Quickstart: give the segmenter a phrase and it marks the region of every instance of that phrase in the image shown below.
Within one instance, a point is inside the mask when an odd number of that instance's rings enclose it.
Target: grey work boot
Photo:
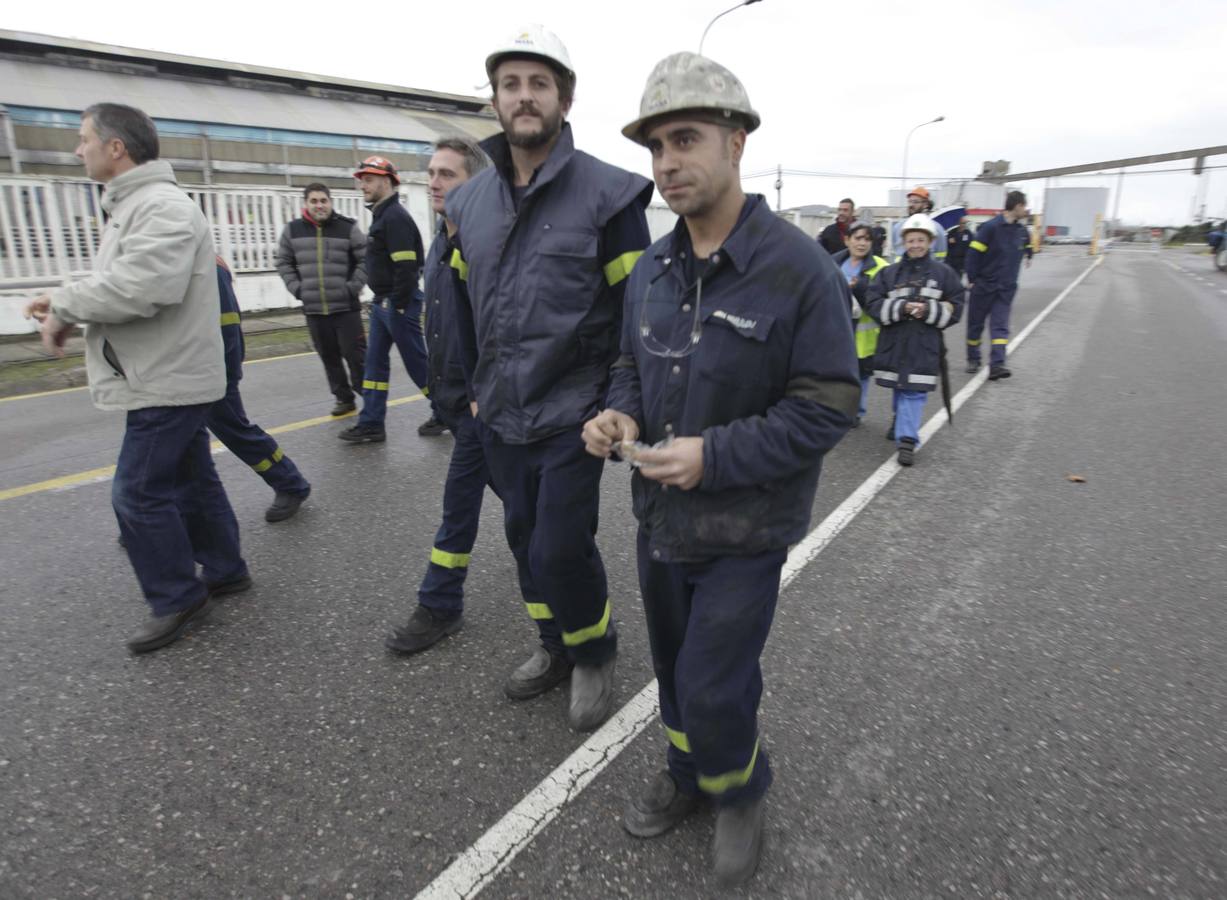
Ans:
[[[537,646],[527,661],[515,669],[504,685],[504,693],[510,699],[519,701],[530,699],[545,693],[567,678],[571,673],[573,664],[563,656],[554,654],[542,647]]]
[[[751,878],[756,871],[761,851],[764,813],[763,798],[760,797],[745,804],[733,806],[723,806],[718,809],[713,844],[713,870],[720,884],[725,887],[733,887],[743,884]]]
[[[572,728],[581,732],[594,730],[608,718],[612,707],[616,656],[598,665],[576,665],[572,674],[569,717]]]
[[[697,809],[702,801],[700,797],[681,793],[668,770],[661,770],[642,794],[634,798],[627,804],[622,821],[624,829],[636,837],[651,838],[665,833]]]

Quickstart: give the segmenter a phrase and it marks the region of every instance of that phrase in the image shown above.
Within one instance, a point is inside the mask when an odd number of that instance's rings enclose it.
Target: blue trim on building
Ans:
[[[417,141],[406,141],[358,135],[345,135],[175,120],[154,118],[160,137],[208,138],[215,140],[289,145],[303,147],[351,150],[356,138],[359,151],[377,151],[415,155],[429,155],[433,150],[433,143]],[[28,107],[7,104],[3,105],[15,125],[78,129],[82,119],[78,112]]]

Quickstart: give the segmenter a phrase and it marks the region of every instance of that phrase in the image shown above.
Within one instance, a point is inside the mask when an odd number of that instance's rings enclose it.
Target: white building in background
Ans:
[[[1073,240],[1089,240],[1095,231],[1096,216],[1106,217],[1109,192],[1108,187],[1064,187],[1050,189],[1045,193],[1044,212],[1044,231],[1046,237],[1065,238]]]

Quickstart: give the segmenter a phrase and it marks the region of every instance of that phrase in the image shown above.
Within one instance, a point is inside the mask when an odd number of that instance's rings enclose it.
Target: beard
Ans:
[[[525,149],[534,149],[548,144],[560,134],[563,121],[562,113],[559,111],[550,117],[539,113],[541,125],[539,130],[531,133],[517,132],[514,128],[515,120],[518,116],[514,114],[510,119],[506,119],[499,113],[498,118],[507,139],[511,145]],[[524,112],[519,109],[518,113]]]

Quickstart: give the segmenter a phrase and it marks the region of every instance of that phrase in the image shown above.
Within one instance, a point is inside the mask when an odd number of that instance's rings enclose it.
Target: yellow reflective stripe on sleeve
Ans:
[[[417,261],[417,256],[416,251],[410,250],[404,251],[397,251],[390,254],[391,260],[394,262],[407,261]]]
[[[966,343],[970,346],[980,346],[981,342],[981,339],[968,339]]]
[[[1009,339],[992,339],[992,345],[1006,345],[1009,343]]]
[[[284,457],[282,449],[278,447],[270,457],[263,460],[251,467],[255,472],[260,473],[265,472]]]
[[[222,327],[240,324],[241,321],[239,312],[225,312],[220,315],[220,324]]]
[[[685,733],[670,728],[665,726],[666,733],[671,744],[679,750],[683,752],[690,753],[691,749],[688,739]]]
[[[450,266],[458,272],[461,281],[467,282],[469,267],[462,257],[459,250],[457,249],[453,251],[450,261]]]
[[[471,558],[471,553],[454,553],[441,550],[438,548],[432,548],[430,558],[430,562],[439,566],[450,569],[467,568]]]
[[[369,380],[364,380],[362,384],[363,388],[364,389],[384,391],[389,391],[389,382],[380,382]]]
[[[988,248],[985,244],[977,240],[972,240],[970,243],[970,248],[982,252],[986,252]]]
[[[608,284],[613,287],[628,277],[636,262],[642,255],[643,251],[630,251],[619,256],[603,267],[604,274]]]
[[[936,259],[944,259],[948,256],[946,251],[941,251],[934,254]]]
[[[602,617],[596,624],[573,632],[562,631],[562,637],[564,645],[572,647],[582,644],[591,640],[598,639],[606,635],[611,614],[611,606],[609,600],[607,599]]]
[[[547,604],[539,603],[526,603],[525,604],[530,617],[536,620],[553,619],[554,617],[551,609]]]
[[[726,792],[731,789],[746,785],[752,776],[755,766],[759,749],[758,741],[756,741],[750,762],[744,769],[732,771],[716,776],[709,776],[699,775],[697,781],[699,788],[708,794],[718,794]]]

